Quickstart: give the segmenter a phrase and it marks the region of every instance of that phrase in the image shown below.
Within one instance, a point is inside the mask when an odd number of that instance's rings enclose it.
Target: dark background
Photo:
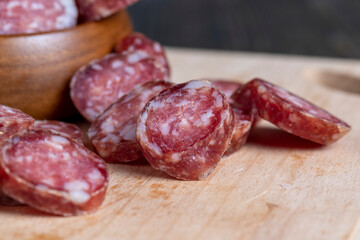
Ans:
[[[165,45],[172,46],[261,52],[282,53],[353,58],[360,58],[360,0],[141,0],[129,8],[133,21],[135,30],[143,33]]]

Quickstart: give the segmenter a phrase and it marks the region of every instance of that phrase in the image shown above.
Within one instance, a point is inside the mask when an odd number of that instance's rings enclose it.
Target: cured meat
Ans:
[[[332,115],[326,111],[303,99],[289,92],[282,88],[261,79],[254,79],[248,83],[241,89],[232,96],[235,102],[250,111],[256,112],[260,117],[274,124],[280,128],[288,132],[303,138],[322,144],[329,144],[335,142],[349,132],[351,128],[348,124]]]
[[[231,97],[234,92],[244,86],[242,85],[244,84],[228,80],[214,79],[203,79],[205,80],[209,80],[215,88],[217,88],[222,91],[229,101],[229,103],[233,103],[233,101]]]
[[[92,152],[70,139],[60,135],[54,134],[48,131],[38,130],[31,130],[15,135],[3,145],[0,160],[0,178],[3,192],[18,201],[45,212],[66,216],[78,215],[95,211],[103,202],[108,183],[108,177],[106,165],[102,159]]]
[[[78,12],[74,0],[0,0],[0,35],[23,34],[43,32],[69,28],[75,26],[77,23]]]
[[[176,85],[160,93],[148,102],[138,120],[136,132],[136,137],[140,147],[145,157],[154,168],[164,171],[170,175],[180,179],[189,180],[198,180],[206,178],[213,170],[230,143],[234,127],[233,112],[225,96],[217,89],[212,86],[210,82],[194,80],[189,82]]]
[[[139,159],[143,156],[136,141],[135,135],[136,123],[138,118],[147,102],[159,92],[172,86],[172,83],[161,80],[156,80],[154,81],[147,82],[134,88],[134,90],[125,95],[114,103],[97,118],[92,124],[88,132],[88,135],[92,144],[100,156],[107,162],[127,162]]]
[[[19,206],[24,204],[20,203],[17,201],[11,198],[6,195],[0,190],[0,205],[3,206]]]
[[[144,58],[148,57],[153,58],[165,67],[170,74],[170,69],[164,48],[163,48],[159,42],[156,42],[148,38],[144,35],[140,33],[132,33],[121,40],[116,46],[115,50],[117,53],[128,54],[135,51],[141,51]]]
[[[153,59],[142,59],[142,52],[135,52],[126,55],[114,54],[109,54],[104,58],[99,60],[95,60],[79,70],[74,76],[71,81],[70,88],[70,94],[74,104],[78,110],[88,121],[92,122],[100,114],[112,103],[117,100],[125,94],[131,91],[137,85],[151,80],[160,79],[168,80],[169,76],[168,72],[164,67],[160,65]]]
[[[4,105],[0,105],[0,145],[4,143],[7,140],[13,135],[21,131],[26,130],[34,123],[35,119],[21,111],[17,109],[9,107]]]
[[[98,20],[109,16],[119,11],[124,9],[130,5],[138,1],[139,0],[76,0],[76,1],[79,11],[80,20],[84,22]]]
[[[84,145],[84,140],[82,132],[80,128],[74,124],[59,121],[51,120],[36,120],[33,126],[32,127],[33,130],[48,130],[55,133],[69,138],[73,140],[82,145]]]
[[[232,106],[232,107],[234,114],[234,128],[231,141],[224,155],[226,156],[230,155],[240,149],[246,142],[252,126],[253,125],[253,121],[254,119],[252,115],[246,113],[242,110],[234,106]]]

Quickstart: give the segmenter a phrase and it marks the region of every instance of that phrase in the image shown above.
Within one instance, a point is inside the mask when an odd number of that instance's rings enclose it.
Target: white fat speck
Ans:
[[[223,105],[223,96],[216,91],[215,90],[212,94],[212,95],[215,99],[215,107],[222,107]]]
[[[131,123],[133,124],[128,124],[122,129],[121,130],[120,135],[121,135],[123,139],[128,140],[135,140],[136,137],[135,136],[136,123]]]
[[[182,127],[183,128],[184,127],[188,127],[190,125],[188,121],[184,118],[183,117],[179,124],[181,128]]]
[[[180,161],[181,159],[179,154],[177,153],[172,154],[169,158],[165,159],[168,161],[166,162],[174,163],[174,164]]]
[[[63,150],[63,146],[58,143],[46,140],[45,141],[44,140],[45,144],[53,148],[55,148],[59,150]]]
[[[107,134],[105,138],[104,136],[103,140],[102,138],[100,142],[104,142],[102,143],[107,142],[118,143],[119,141],[119,136],[118,136],[114,134]]]
[[[75,181],[66,182],[64,185],[64,189],[68,191],[72,191],[85,190],[89,190],[89,184],[87,182],[80,180],[73,180]]]
[[[161,48],[160,44],[156,42],[155,42],[153,46],[154,51],[158,53],[160,53],[162,49]]]
[[[70,143],[69,140],[64,137],[60,136],[54,136],[56,135],[52,136],[51,137],[51,141],[54,141],[55,143],[62,144],[68,144]]]
[[[182,88],[185,89],[198,89],[203,87],[207,87],[212,88],[212,84],[208,81],[200,80],[194,80],[189,82]]]
[[[62,155],[63,159],[68,160],[70,159],[70,154],[66,152],[63,152]]]
[[[13,144],[17,144],[20,140],[21,139],[17,136],[16,135],[13,139]]]
[[[136,45],[141,45],[142,44],[142,40],[138,38],[136,38],[134,42]]]
[[[132,64],[133,63],[135,63],[141,60],[149,57],[149,56],[146,52],[142,51],[136,51],[136,52],[129,54],[127,58],[127,61]]]
[[[28,162],[32,162],[33,160],[32,156],[25,156],[25,160]]]
[[[30,6],[31,9],[34,10],[39,10],[44,9],[44,5],[40,3],[38,3],[32,2]]]
[[[167,122],[165,123],[160,125],[160,130],[163,136],[164,135],[168,135],[169,133],[169,128],[170,128],[168,123]]]
[[[338,134],[333,134],[331,138],[334,140],[335,140],[339,139],[340,135]]]
[[[73,157],[77,157],[78,155],[79,154],[75,151],[74,150],[71,154]]]
[[[119,60],[116,60],[112,62],[111,67],[114,69],[116,69],[122,66],[123,64],[123,62]]]
[[[124,70],[125,70],[126,73],[131,75],[135,73],[135,69],[132,67],[126,66]]]
[[[6,23],[8,24],[3,25],[3,29],[4,31],[8,31],[12,28],[13,24],[10,23]]]
[[[94,169],[89,173],[87,175],[89,180],[93,182],[98,181],[103,178],[103,177],[98,169]]]
[[[110,133],[114,131],[113,120],[111,117],[109,118],[108,118],[102,123],[100,127],[101,127],[101,130],[105,133]]]
[[[260,94],[265,92],[266,90],[266,88],[264,86],[260,85],[257,87],[257,92]]]
[[[54,153],[50,152],[48,154],[48,158],[52,159],[56,159],[57,157]]]
[[[95,129],[90,128],[88,132],[88,136],[91,140],[97,133],[97,131],[93,130]]]
[[[104,70],[103,69],[103,67],[101,65],[97,64],[94,64],[90,66],[95,70],[100,71]]]
[[[56,27],[57,29],[61,29],[71,27],[76,25],[78,15],[78,11],[74,1],[72,0],[60,0],[61,5],[64,7],[65,12],[58,17],[57,16],[56,23]],[[58,10],[61,10],[61,6],[57,4],[58,5],[54,5],[60,9]]]
[[[214,145],[216,142],[214,139],[210,141],[209,144],[210,145]]]
[[[25,160],[24,159],[22,156],[17,156],[15,159],[16,162],[21,163]]]
[[[209,111],[206,113],[201,115],[201,120],[202,122],[205,126],[210,124],[210,119],[213,115],[214,114],[210,111]]]
[[[298,118],[296,114],[291,113],[289,116],[289,121],[292,122],[296,123],[298,120]]]
[[[86,202],[90,199],[90,195],[84,191],[79,190],[77,191],[70,191],[69,193],[69,197],[72,202],[77,204],[81,204]]]

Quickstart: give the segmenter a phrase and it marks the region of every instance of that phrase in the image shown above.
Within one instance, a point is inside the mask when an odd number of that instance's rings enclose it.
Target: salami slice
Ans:
[[[209,80],[215,88],[217,88],[222,91],[229,101],[229,103],[233,103],[233,101],[231,97],[234,92],[240,88],[243,87],[243,84],[238,82],[228,80],[216,79],[203,79],[205,80]]]
[[[169,73],[170,73],[170,69],[164,48],[163,48],[159,42],[156,42],[148,38],[144,35],[140,33],[132,33],[121,40],[116,46],[115,51],[118,53],[128,54],[135,51],[141,51],[144,58],[147,57],[153,58],[155,59],[166,68]],[[236,90],[235,88],[234,91]]]
[[[43,32],[69,28],[75,26],[77,23],[78,12],[74,0],[0,0],[0,35],[23,34]]]
[[[140,51],[125,55],[115,54],[108,54],[105,58],[91,62],[90,64],[80,69],[74,76],[70,85],[70,94],[74,104],[78,110],[88,121],[92,122],[100,114],[112,103],[117,100],[125,94],[131,91],[137,85],[151,80],[160,79],[168,80],[169,76],[167,70],[153,59],[143,59]]]
[[[79,10],[80,20],[84,22],[98,20],[109,16],[119,11],[124,9],[134,3],[138,1],[139,0],[76,0],[77,5]]]
[[[148,102],[138,120],[136,132],[136,138],[145,157],[154,168],[164,171],[170,175],[180,179],[189,180],[200,180],[206,178],[213,170],[228,146],[232,136],[234,125],[233,116],[233,112],[225,96],[217,89],[212,86],[210,82],[193,80],[189,82],[176,85],[160,93]]]
[[[80,128],[74,124],[59,121],[51,120],[36,120],[33,126],[32,127],[33,130],[48,130],[55,133],[69,138],[73,140],[82,145],[84,145],[84,140],[82,132]]]
[[[0,206],[6,206],[10,207],[15,206],[20,206],[24,204],[20,203],[17,201],[8,196],[1,191],[3,190],[0,190]]]
[[[13,135],[21,131],[26,130],[34,123],[35,119],[34,119],[30,116],[17,109],[9,107],[4,105],[0,105],[0,145],[7,140]]]
[[[46,131],[40,130],[31,130],[15,135],[3,145],[0,160],[0,177],[2,180],[2,189],[4,193],[18,201],[26,204],[39,210],[54,214],[66,216],[78,215],[95,211],[103,202],[108,183],[108,176],[106,166],[103,160],[98,156],[69,138]]]
[[[303,99],[289,92],[282,88],[261,79],[254,79],[248,83],[241,89],[233,94],[234,101],[248,110],[252,108],[262,118],[274,124],[280,128],[288,132],[303,138],[322,144],[329,144],[335,142],[349,132],[351,128],[348,124],[332,115],[326,111]]]
[[[149,100],[161,91],[170,87],[174,84],[161,80],[156,80],[154,81],[147,82],[134,88],[134,90],[125,95],[114,103],[97,118],[92,124],[88,132],[88,135],[92,144],[100,156],[107,162],[127,162],[139,159],[143,156],[136,141],[135,135],[136,123],[139,116],[144,107]]]
[[[239,150],[246,142],[252,126],[253,124],[253,120],[254,120],[253,116],[236,107],[232,105],[232,109],[234,113],[234,128],[231,141],[224,155],[227,156]]]

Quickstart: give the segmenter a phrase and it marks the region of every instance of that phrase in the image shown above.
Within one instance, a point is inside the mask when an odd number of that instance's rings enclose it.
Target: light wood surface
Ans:
[[[123,37],[132,31],[132,26],[127,11],[123,11],[101,21],[82,24],[74,28],[53,32],[37,34],[13,36],[0,36],[0,104],[6,105],[20,109],[38,119],[54,119],[67,117],[76,112],[70,99],[69,94],[69,82],[73,74],[82,66],[94,59],[99,58],[109,53],[117,42]]]
[[[173,179],[145,164],[109,164],[111,180],[105,201],[100,210],[93,215],[67,218],[47,215],[25,206],[19,207],[0,207],[0,238],[9,239],[170,239],[257,239],[261,240],[300,239],[335,239],[354,240],[360,238],[360,145],[360,93],[350,88],[339,87],[343,78],[355,88],[360,85],[360,62],[329,59],[223,52],[218,52],[178,49],[170,48],[169,54],[174,80],[180,82],[198,78],[221,77],[244,82],[255,76],[270,80],[318,104],[348,122],[354,129],[340,141],[330,146],[323,147],[287,134],[264,122],[260,122],[257,128],[252,132],[248,143],[238,152],[222,160],[216,169],[205,181],[181,181]],[[332,84],[326,84],[327,76],[331,76]]]

